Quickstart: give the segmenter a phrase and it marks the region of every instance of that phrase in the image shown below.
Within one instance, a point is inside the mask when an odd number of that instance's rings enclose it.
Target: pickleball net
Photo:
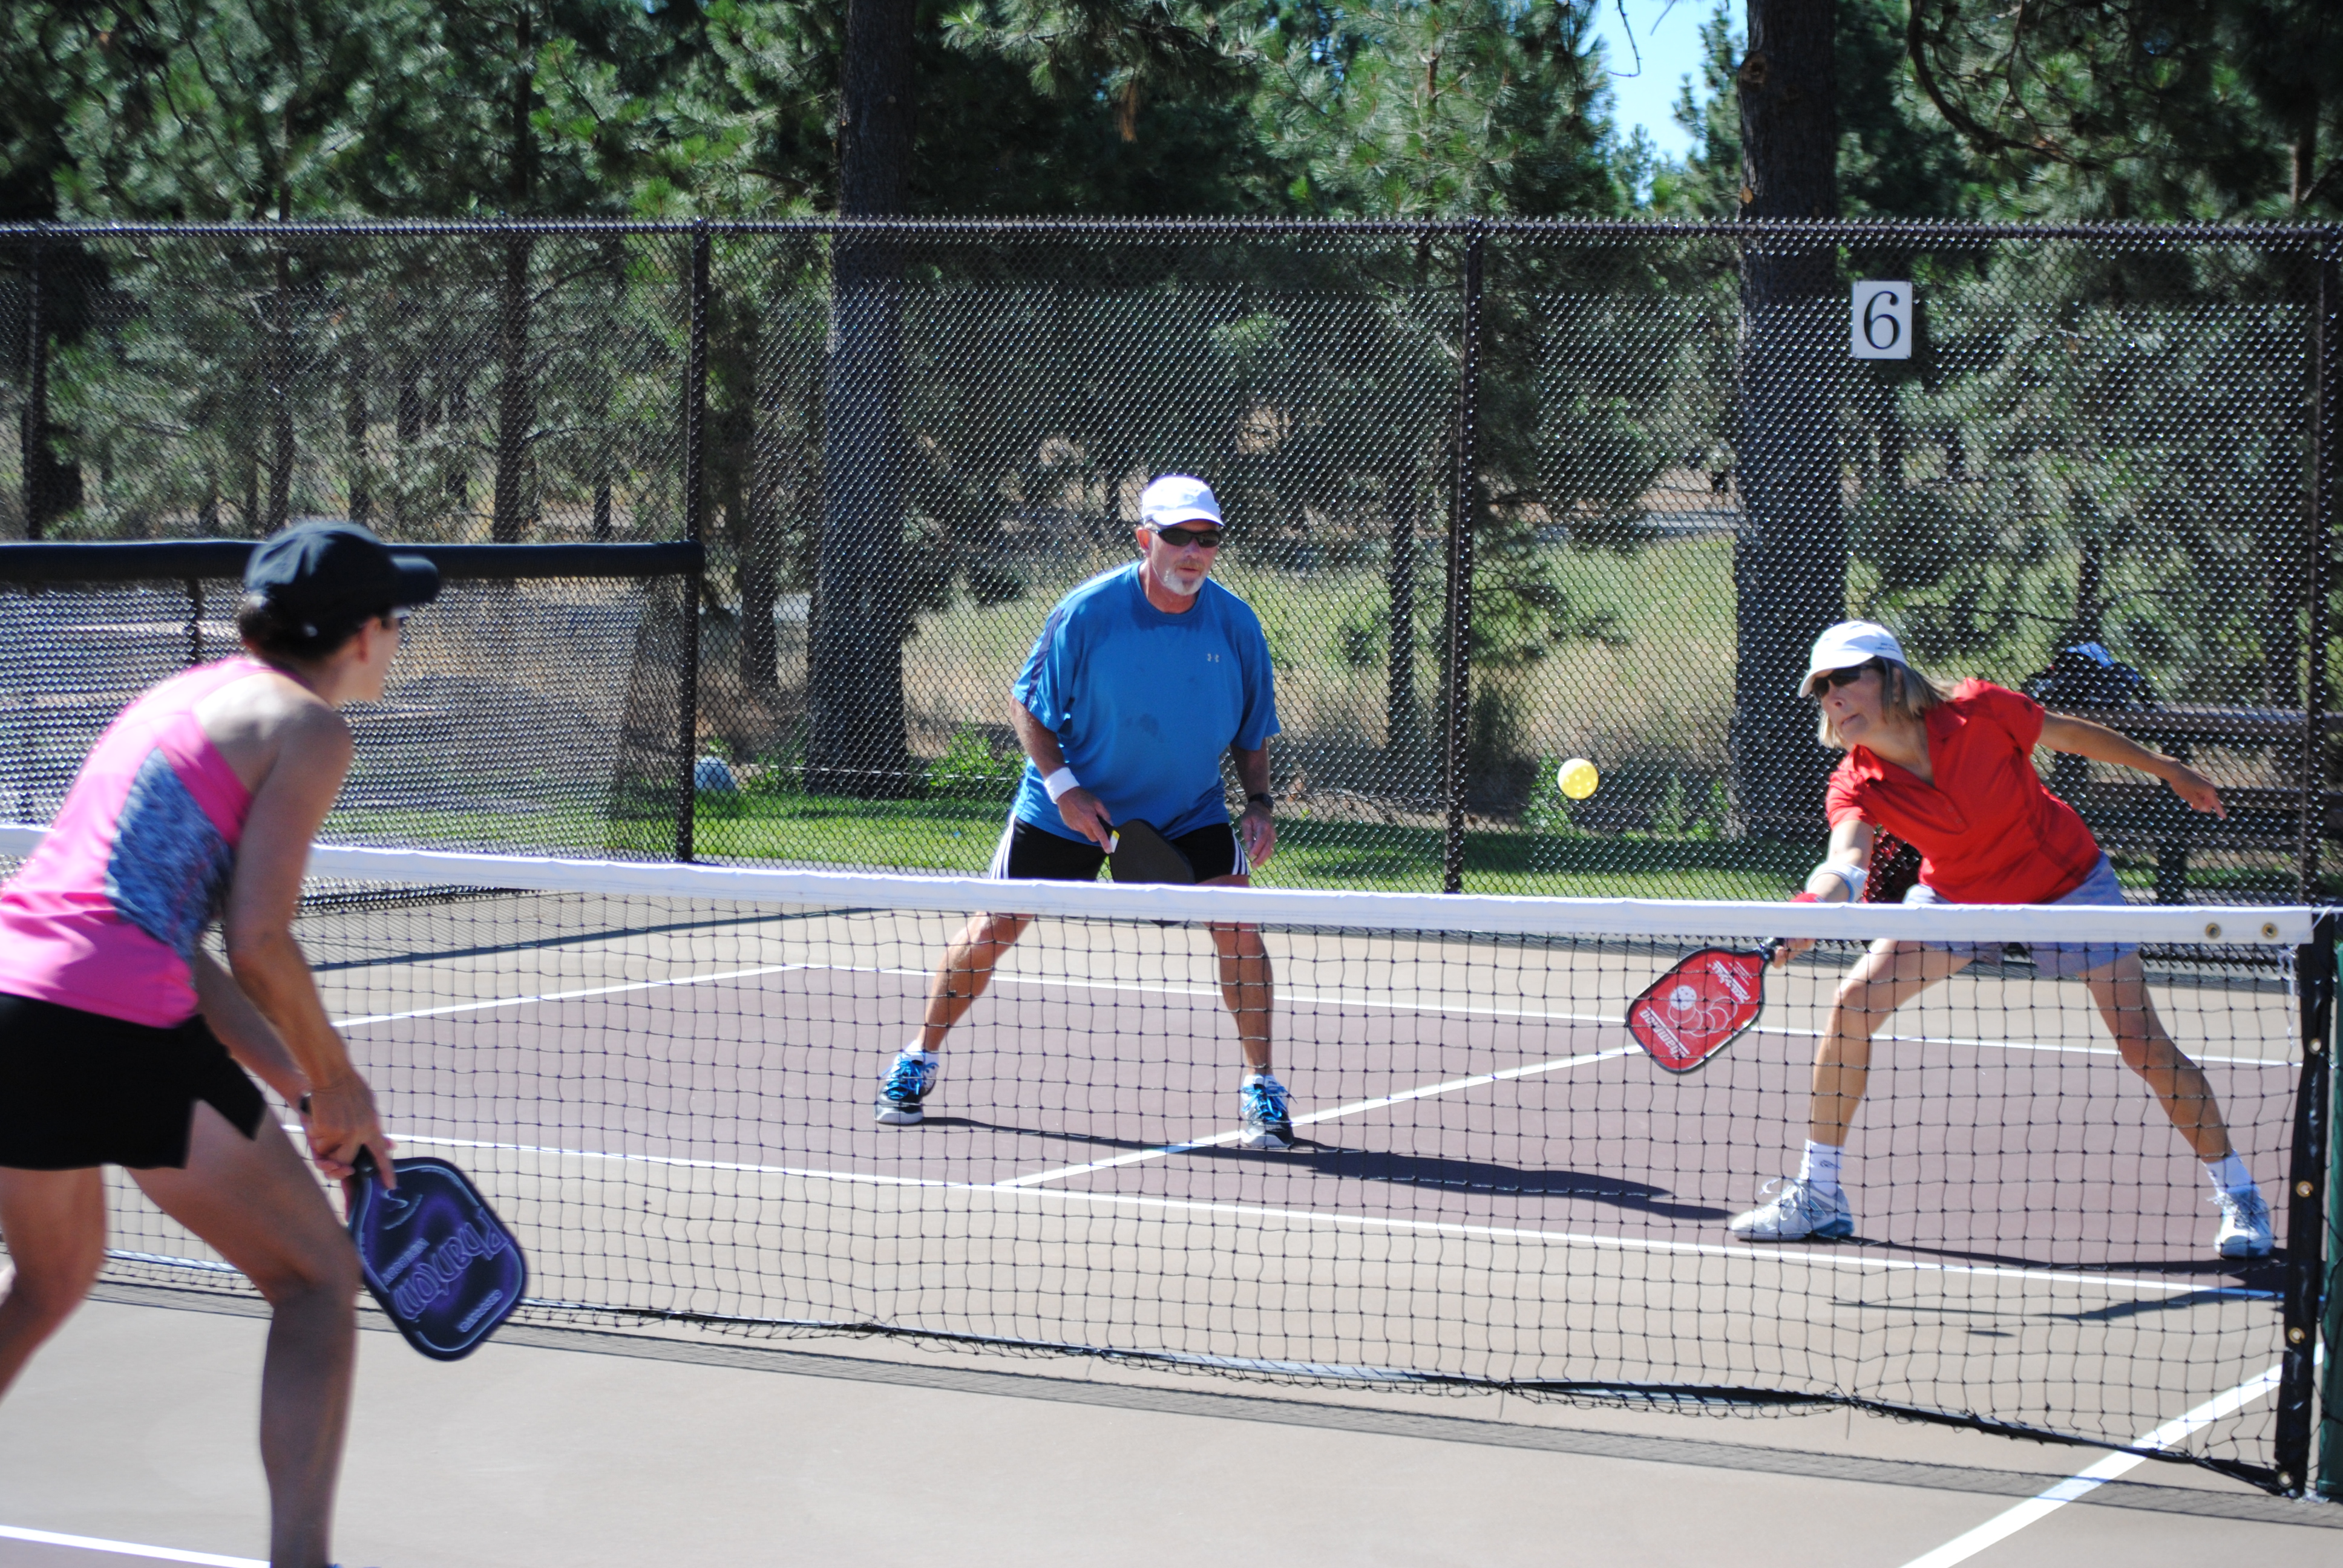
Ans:
[[[655,1334],[880,1334],[936,1346],[1090,1356],[1279,1382],[1467,1390],[1727,1411],[1837,1404],[2167,1453],[2283,1490],[2300,1484],[2310,1360],[2298,1342],[2314,1247],[2289,1246],[2318,1202],[2300,1096],[2323,1094],[2333,950],[2312,911],[2284,909],[1857,909],[1044,884],[321,849],[297,933],[405,1152],[447,1155],[468,1169],[529,1251],[534,1293],[515,1322]],[[1813,1054],[1842,974],[1879,937],[1989,943],[1986,957],[1886,1020],[1844,1167],[1855,1237],[1764,1247],[1730,1235],[1726,1222],[1799,1164]],[[2207,1171],[2122,1056],[2087,983],[2042,977],[2047,943],[2137,941],[2156,1014],[2204,1075],[2275,1217],[2275,1257],[2221,1259]],[[1623,1027],[1626,1001],[1689,950],[1784,934],[1829,938],[1770,977],[1757,1025],[1697,1073],[1662,1073]],[[917,1029],[931,970],[973,910],[1036,917],[950,1041],[922,1126],[880,1127],[873,1110],[890,1059]],[[1283,1153],[1239,1147],[1241,1062],[1213,930],[1256,927],[1274,969],[1273,1048],[1299,1143]],[[247,1288],[118,1177],[110,1281],[197,1292]]]

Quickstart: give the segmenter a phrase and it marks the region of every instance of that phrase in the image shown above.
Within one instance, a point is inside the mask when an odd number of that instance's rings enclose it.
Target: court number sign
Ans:
[[[1911,357],[1914,326],[1913,290],[1910,282],[1867,280],[1853,284],[1850,327],[1850,346],[1853,357],[1876,359]]]

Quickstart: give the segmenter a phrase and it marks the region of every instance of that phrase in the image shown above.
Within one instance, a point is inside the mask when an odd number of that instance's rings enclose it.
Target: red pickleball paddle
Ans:
[[[1769,941],[1757,950],[1702,949],[1678,962],[1634,1000],[1627,1011],[1629,1031],[1663,1070],[1680,1075],[1698,1069],[1755,1023],[1764,1006],[1764,974],[1780,942]]]

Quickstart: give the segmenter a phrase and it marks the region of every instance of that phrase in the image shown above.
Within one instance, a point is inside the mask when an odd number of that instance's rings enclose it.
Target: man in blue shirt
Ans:
[[[1238,597],[1208,579],[1222,540],[1222,513],[1203,481],[1175,474],[1151,481],[1140,498],[1139,562],[1099,575],[1071,592],[1052,610],[1012,691],[1011,718],[1029,763],[990,872],[994,878],[1094,880],[1118,823],[1150,823],[1185,855],[1200,884],[1242,886],[1274,850],[1267,740],[1277,730],[1269,650],[1257,617]],[[996,965],[1031,922],[1025,915],[978,914],[958,933],[930,983],[921,1032],[891,1062],[876,1110],[882,1125],[916,1125],[937,1082],[944,1038],[988,986]],[[1223,998],[1234,1019],[1247,1070],[1239,1091],[1244,1148],[1287,1149],[1294,1141],[1285,1091],[1272,1074],[1271,964],[1255,927],[1212,925]],[[1224,750],[1232,757],[1249,804],[1232,829],[1219,765]]]

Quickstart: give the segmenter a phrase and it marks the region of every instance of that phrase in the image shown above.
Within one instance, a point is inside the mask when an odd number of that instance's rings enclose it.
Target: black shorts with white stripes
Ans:
[[[1006,828],[987,874],[1002,879],[1095,880],[1106,859],[1104,850],[1088,840],[1074,840],[1012,816]],[[1187,858],[1198,881],[1249,872],[1249,864],[1231,823],[1222,822],[1192,831],[1169,840]]]

